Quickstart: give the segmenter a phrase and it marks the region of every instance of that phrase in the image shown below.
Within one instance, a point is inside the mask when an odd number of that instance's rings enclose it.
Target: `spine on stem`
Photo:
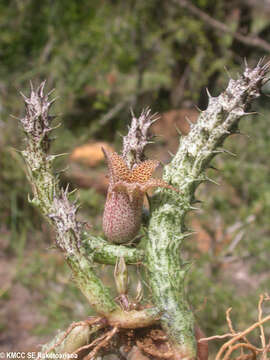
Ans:
[[[156,191],[152,205],[153,211],[149,222],[148,241],[146,247],[146,261],[149,274],[149,279],[155,305],[157,305],[162,313],[161,320],[163,328],[168,334],[175,351],[175,359],[194,359],[196,355],[195,325],[193,316],[185,297],[184,281],[186,272],[181,260],[181,244],[186,236],[185,227],[185,215],[191,210],[194,199],[194,192],[200,183],[209,180],[205,175],[205,171],[216,154],[222,152],[219,148],[227,137],[236,131],[240,118],[246,115],[246,112],[252,101],[260,95],[260,89],[266,79],[266,74],[269,69],[269,64],[264,65],[260,61],[255,68],[251,69],[246,66],[242,76],[235,80],[231,79],[225,91],[217,97],[212,97],[208,93],[209,101],[207,109],[201,112],[196,123],[191,129],[188,135],[180,139],[179,149],[170,163],[165,167],[163,179],[180,190],[179,194],[167,189],[160,189]]]

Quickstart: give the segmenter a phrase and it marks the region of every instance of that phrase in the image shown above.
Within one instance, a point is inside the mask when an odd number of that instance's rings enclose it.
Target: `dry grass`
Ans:
[[[263,302],[270,300],[269,294],[261,294],[258,304],[258,317],[257,322],[254,323],[249,327],[243,331],[239,332],[235,331],[230,315],[231,307],[226,312],[226,318],[228,327],[230,332],[223,335],[216,335],[211,337],[205,338],[200,339],[199,342],[209,341],[217,339],[232,338],[222,345],[215,358],[215,360],[227,360],[231,359],[240,360],[246,360],[250,359],[255,360],[259,359],[262,360],[268,360],[270,357],[268,356],[270,352],[270,339],[266,339],[264,327],[263,325],[269,321],[270,321],[270,315],[263,317],[263,310],[262,308]],[[247,335],[254,331],[257,328],[259,328],[260,334],[260,339],[261,345],[262,346],[258,347],[254,345],[248,340]],[[232,355],[235,351],[237,355],[233,356]]]

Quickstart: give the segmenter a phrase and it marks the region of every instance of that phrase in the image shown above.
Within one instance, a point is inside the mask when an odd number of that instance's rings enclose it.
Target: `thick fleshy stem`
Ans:
[[[182,190],[180,194],[164,189],[157,190],[152,201],[152,213],[149,224],[148,239],[146,244],[147,258],[146,262],[149,273],[149,279],[154,302],[162,312],[161,323],[176,351],[175,359],[194,359],[196,355],[196,343],[194,333],[194,318],[186,300],[184,290],[184,281],[186,274],[186,269],[180,257],[180,250],[182,242],[187,235],[184,222],[186,213],[191,210],[194,202],[194,193],[199,184],[208,180],[205,171],[216,154],[224,151],[220,147],[225,139],[237,130],[238,121],[242,116],[247,115],[246,111],[252,101],[260,95],[260,88],[266,80],[266,74],[269,69],[269,64],[264,65],[260,62],[255,68],[251,69],[246,66],[243,74],[238,80],[230,80],[227,88],[219,97],[209,97],[209,103],[207,109],[201,112],[196,123],[191,129],[188,135],[180,139],[179,149],[169,165],[165,166],[163,179]]]
[[[123,326],[138,327],[153,323],[157,320],[158,312],[154,309],[150,309],[128,313],[123,312],[110,294],[108,290],[96,275],[94,269],[94,258],[99,251],[96,243],[92,248],[96,249],[91,253],[86,253],[86,249],[82,244],[82,239],[86,238],[82,225],[77,221],[76,216],[78,206],[70,201],[70,195],[67,188],[65,191],[59,188],[57,178],[53,175],[52,168],[52,162],[57,156],[48,154],[50,138],[49,140],[49,133],[53,130],[51,123],[54,117],[49,115],[49,110],[53,101],[49,101],[48,94],[44,94],[45,81],[35,91],[31,85],[31,90],[29,98],[23,95],[25,101],[26,111],[26,116],[20,120],[26,135],[26,149],[21,152],[26,163],[28,177],[33,189],[33,198],[31,202],[38,207],[44,216],[54,228],[56,235],[56,244],[63,252],[72,270],[74,279],[94,310],[100,315],[106,317],[108,323],[116,323],[120,328],[123,321]],[[101,242],[101,257],[104,257],[104,242]],[[125,252],[122,248],[123,257],[130,249]]]
[[[92,236],[85,232],[85,239],[82,240],[82,244],[85,249],[87,254],[92,254],[90,255],[94,261],[98,263],[111,265],[115,265],[119,258],[124,258],[127,264],[135,264],[142,263],[144,258],[144,251],[140,249],[133,247],[129,247],[121,245],[116,245],[109,243],[100,237]]]

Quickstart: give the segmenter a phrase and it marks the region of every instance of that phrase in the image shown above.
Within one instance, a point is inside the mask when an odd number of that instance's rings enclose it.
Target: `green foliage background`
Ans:
[[[47,317],[46,326],[39,326],[34,330],[40,336],[66,326],[73,320],[90,314],[83,299],[70,280],[68,271],[54,251],[49,251],[50,257],[44,255],[53,242],[53,235],[39,215],[26,200],[31,190],[27,182],[22,161],[16,149],[21,149],[21,135],[16,122],[9,114],[20,117],[23,113],[22,103],[17,90],[28,93],[30,79],[36,84],[47,78],[47,89],[54,87],[59,98],[55,106],[55,113],[60,115],[62,126],[57,132],[57,141],[52,144],[52,153],[68,152],[91,139],[107,140],[118,147],[121,139],[118,133],[126,130],[131,106],[137,114],[146,105],[159,112],[196,105],[203,108],[207,105],[205,87],[216,95],[223,89],[228,79],[224,66],[235,76],[245,57],[252,66],[266,52],[237,42],[230,34],[223,34],[208,26],[172,1],[158,0],[109,0],[105,1],[45,0],[6,1],[0,0],[0,214],[1,228],[0,239],[4,241],[3,256],[14,261],[16,271],[9,288],[18,281],[31,290],[42,294],[38,310]],[[199,323],[209,336],[225,330],[225,310],[232,305],[235,321],[239,327],[245,326],[255,319],[258,294],[269,289],[269,251],[270,179],[269,156],[270,131],[268,126],[269,102],[265,96],[254,107],[260,114],[243,120],[241,124],[242,131],[250,135],[251,139],[242,136],[234,137],[225,144],[237,157],[216,158],[215,165],[222,171],[209,174],[220,182],[221,186],[210,184],[201,186],[197,196],[204,201],[198,214],[194,215],[214,233],[216,224],[212,219],[221,219],[224,231],[236,222],[243,222],[244,236],[232,253],[223,252],[217,256],[211,247],[207,254],[198,254],[194,241],[188,240],[184,250],[189,258],[195,259],[191,268],[187,289],[192,306],[196,311],[207,297],[206,306],[197,314]],[[270,40],[269,13],[261,5],[235,1],[192,0],[192,4],[234,29]],[[100,232],[100,218],[105,197],[92,189],[79,191],[84,204],[80,216],[93,224],[93,231]],[[224,273],[222,264],[232,257],[243,271],[243,278],[239,280],[227,269]],[[111,120],[102,125],[103,116],[120,104],[122,108]],[[0,293],[3,306],[10,300],[7,289],[3,289]],[[5,319],[0,319],[0,331],[4,332],[8,326]],[[67,160],[59,160],[58,169],[65,167]],[[245,220],[252,215],[255,221],[247,225]],[[62,183],[68,182],[68,176],[61,176]],[[61,290],[56,288],[61,277]],[[238,202],[232,201],[234,197],[240,198]]]

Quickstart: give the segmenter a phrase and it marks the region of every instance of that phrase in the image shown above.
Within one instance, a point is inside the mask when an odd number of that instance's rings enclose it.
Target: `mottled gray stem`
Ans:
[[[152,202],[152,212],[149,225],[146,260],[154,302],[162,312],[161,322],[173,345],[176,353],[175,358],[192,359],[196,357],[196,343],[194,333],[194,318],[185,297],[184,288],[184,281],[186,274],[186,270],[180,256],[181,244],[187,235],[184,222],[186,213],[193,209],[194,193],[199,184],[208,180],[205,171],[214,156],[223,151],[220,147],[225,139],[231,134],[237,132],[237,125],[240,118],[245,115],[248,107],[252,101],[260,95],[260,89],[265,79],[270,64],[264,65],[260,62],[254,69],[246,67],[242,76],[236,80],[230,80],[227,89],[217,97],[209,97],[209,103],[207,109],[201,112],[196,123],[191,129],[188,135],[180,139],[179,149],[169,165],[164,168],[164,180],[179,188],[180,192],[177,196],[173,191],[165,189],[157,190]]]
[[[26,148],[22,153],[26,163],[28,177],[33,189],[33,198],[31,202],[39,208],[41,212],[53,227],[56,234],[56,244],[63,252],[68,263],[72,270],[74,280],[88,300],[92,308],[100,315],[106,317],[109,324],[133,328],[149,325],[156,321],[158,314],[157,309],[149,309],[140,311],[124,312],[111,296],[109,290],[96,275],[94,269],[94,259],[112,264],[118,255],[125,256],[132,262],[138,261],[142,254],[134,249],[121,247],[117,250],[112,246],[97,238],[92,237],[92,244],[87,248],[82,245],[82,241],[86,238],[86,234],[83,230],[83,225],[77,221],[76,216],[78,206],[70,200],[71,194],[67,191],[59,188],[57,178],[53,175],[52,164],[56,156],[49,155],[49,134],[52,130],[51,123],[54,117],[49,115],[50,106],[53,102],[48,100],[48,94],[44,94],[44,81],[36,91],[32,87],[29,99],[22,94],[25,100],[26,114],[24,118],[20,120],[26,136]],[[110,257],[109,253],[110,249],[112,253]]]
[[[41,212],[54,228],[56,235],[56,244],[64,253],[67,260],[73,271],[75,279],[81,290],[85,295],[93,308],[100,314],[105,315],[117,309],[118,307],[100,280],[95,274],[93,270],[93,261],[85,256],[85,251],[81,244],[82,225],[76,219],[77,205],[69,201],[69,193],[59,189],[57,180],[53,174],[52,169],[52,164],[55,157],[48,154],[49,146],[49,133],[52,131],[51,124],[53,117],[49,115],[49,110],[52,103],[48,99],[48,95],[44,94],[44,87],[45,83],[42,83],[36,92],[32,87],[29,99],[23,95],[25,101],[26,111],[26,115],[21,121],[26,137],[26,148],[22,153],[27,166],[28,177],[33,189],[33,199],[30,201],[39,208]]]
[[[136,264],[142,262],[144,258],[144,251],[136,248],[133,248],[122,245],[116,245],[109,243],[100,237],[96,237],[85,233],[85,238],[82,243],[87,252],[88,253],[92,254],[94,262],[112,265],[116,264],[118,258],[124,258],[127,264]]]

